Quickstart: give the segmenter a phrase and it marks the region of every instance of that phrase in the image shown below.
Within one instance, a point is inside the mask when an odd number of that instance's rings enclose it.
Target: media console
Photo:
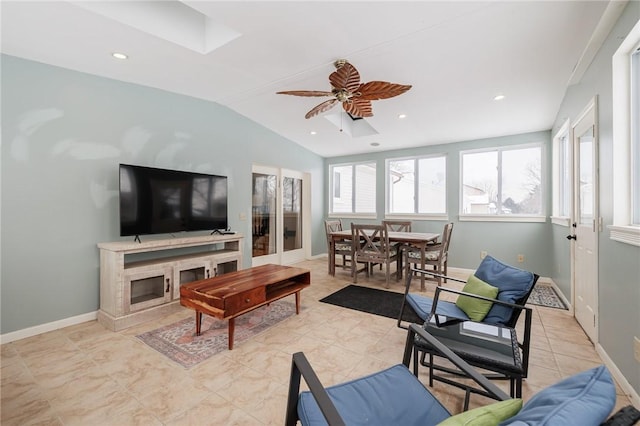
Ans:
[[[113,242],[99,243],[100,257],[100,309],[98,313],[98,322],[112,331],[118,331],[165,315],[180,309],[180,286],[193,281],[209,278],[242,269],[242,244],[243,236],[239,234],[186,237],[138,242]]]

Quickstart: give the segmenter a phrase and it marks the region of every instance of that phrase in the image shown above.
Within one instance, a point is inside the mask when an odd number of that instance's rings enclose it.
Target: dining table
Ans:
[[[390,231],[388,233],[389,243],[398,243],[408,245],[419,249],[421,253],[421,269],[424,269],[428,244],[436,242],[440,237],[440,233],[407,232]],[[329,256],[329,274],[335,277],[335,243],[343,240],[349,240],[353,237],[351,230],[343,230],[330,233]],[[421,274],[422,278],[421,285],[421,289],[424,290],[424,274]]]

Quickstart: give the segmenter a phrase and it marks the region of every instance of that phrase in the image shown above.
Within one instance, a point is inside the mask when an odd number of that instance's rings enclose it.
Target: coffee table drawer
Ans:
[[[225,316],[231,316],[262,303],[266,301],[266,291],[264,286],[246,291],[230,297],[225,300]]]

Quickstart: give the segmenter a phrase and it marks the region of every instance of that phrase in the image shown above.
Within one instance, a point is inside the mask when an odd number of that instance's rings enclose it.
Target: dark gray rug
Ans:
[[[404,299],[404,294],[400,293],[359,286],[351,284],[344,288],[335,292],[319,301],[322,302],[350,309],[390,318],[397,319]],[[422,323],[423,322],[408,305],[404,310],[403,321]]]
[[[549,285],[540,285],[535,285],[527,303],[541,306],[550,307],[567,310],[568,309],[565,305],[562,300],[558,295],[553,287]]]

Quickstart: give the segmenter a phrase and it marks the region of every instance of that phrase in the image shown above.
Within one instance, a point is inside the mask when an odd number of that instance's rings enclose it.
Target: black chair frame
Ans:
[[[523,304],[505,302],[497,299],[493,299],[445,287],[436,287],[432,307],[429,318],[435,318],[436,325],[440,326],[439,317],[436,313],[441,292],[463,295],[512,308],[513,312],[508,321],[502,326],[514,329],[522,312],[525,312],[524,330],[522,340],[517,342],[521,353],[521,371],[516,371],[496,365],[491,366],[492,373],[484,373],[485,378],[492,380],[510,380],[510,396],[515,397],[521,397],[522,391],[522,382],[528,375],[529,356],[530,350],[532,310],[524,305],[530,294],[531,290],[522,298],[518,299]],[[480,390],[435,374],[434,371],[440,371],[454,376],[465,377],[464,373],[459,370],[436,364],[433,357],[437,355],[431,345],[421,345],[419,339],[415,343],[416,349],[414,353],[414,374],[418,376],[418,364],[429,368],[429,385],[433,387],[433,380],[441,382],[464,389],[467,393],[465,400],[465,410],[468,405],[469,393],[476,393],[488,396]],[[412,267],[412,272],[407,279],[408,283],[405,290],[405,298],[410,286],[411,274],[422,273],[434,275],[433,272]],[[478,368],[488,368],[484,362],[475,362],[471,357],[465,357],[466,362]],[[401,319],[407,302],[403,301],[397,325],[402,328]],[[446,277],[454,281],[465,283],[466,281],[456,278]],[[540,277],[534,273],[534,281],[532,288]],[[425,359],[429,354],[429,362]],[[420,352],[421,354],[419,362],[418,357]]]
[[[285,426],[296,426],[298,419],[297,407],[301,378],[305,380],[310,391],[317,403],[327,422],[331,426],[341,426],[346,425],[331,400],[328,394],[305,356],[302,352],[293,353],[285,422]],[[417,324],[411,324],[408,329],[402,363],[408,368],[415,350],[414,343],[416,339],[416,335],[428,342],[441,356],[446,358],[464,373],[466,377],[470,378],[481,387],[485,395],[501,401],[511,398],[504,392],[443,344]],[[467,394],[465,399],[469,399]]]

